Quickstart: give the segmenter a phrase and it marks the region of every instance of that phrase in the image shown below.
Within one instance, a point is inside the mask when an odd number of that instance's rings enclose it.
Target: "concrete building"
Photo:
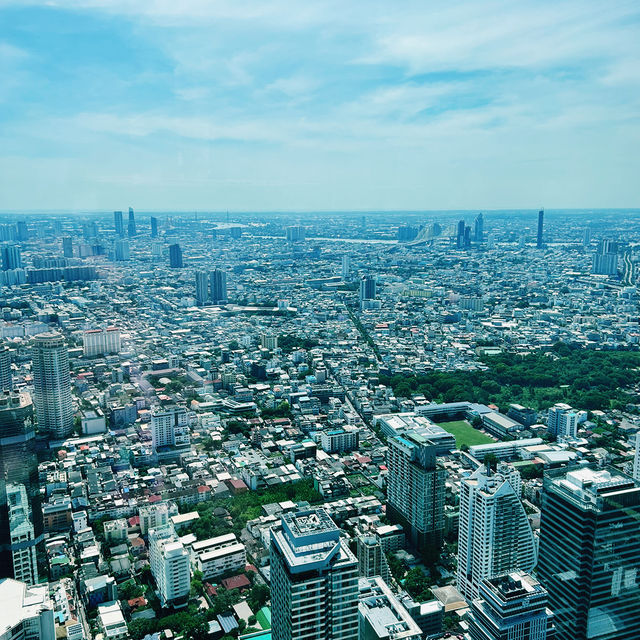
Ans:
[[[225,271],[218,269],[216,269],[209,273],[210,301],[214,304],[225,304],[228,298],[227,289],[227,275]]]
[[[469,603],[477,596],[481,580],[517,570],[532,572],[536,562],[536,548],[532,530],[525,510],[513,486],[519,487],[519,473],[505,464],[502,473],[488,470],[481,466],[467,478],[462,479],[460,487],[460,503],[458,545],[457,588]],[[510,479],[511,473],[517,478]]]
[[[640,543],[640,489],[633,479],[612,468],[603,469],[590,465],[581,467],[548,471],[544,478],[537,577],[549,593],[549,606],[555,614],[558,640],[632,640],[640,637]]]
[[[45,332],[33,337],[32,364],[34,383],[34,401],[39,430],[49,433],[52,438],[63,438],[69,436],[73,431],[73,405],[72,400],[68,353],[64,338],[61,334],[53,332]]]
[[[23,582],[8,579],[0,579],[0,640],[56,640],[53,605],[49,596],[49,585],[45,584],[34,586],[29,586]]]
[[[439,555],[444,533],[444,507],[446,470],[436,462],[437,446],[416,432],[407,432],[400,436],[390,438],[388,442],[387,463],[388,468],[387,487],[387,514],[391,520],[402,525],[411,542],[428,559],[434,559]]]
[[[107,327],[105,328],[88,330],[83,332],[83,352],[85,357],[94,357],[99,355],[116,354],[120,352],[121,348],[121,338],[120,329],[116,327]]]
[[[358,624],[359,632],[359,640],[421,640],[423,635],[421,629],[390,589],[382,578],[377,577],[371,578],[362,578],[359,582],[360,601],[358,606],[359,620]]]
[[[522,572],[513,572],[500,576],[483,580],[479,587],[479,597],[473,600],[469,617],[469,637],[473,640],[511,640],[515,638],[519,640],[551,640],[555,638],[554,615],[547,606],[548,595],[545,589],[531,576]]]
[[[11,391],[13,388],[13,383],[11,365],[11,351],[7,345],[0,347],[0,391]]]
[[[124,640],[129,637],[127,625],[118,601],[114,601],[98,605],[98,618],[99,626],[106,640]]]
[[[240,572],[244,570],[246,565],[246,552],[245,545],[239,542],[234,534],[228,534],[196,542],[191,545],[191,557],[193,566],[203,573],[203,578],[209,580],[231,572]]]
[[[360,577],[371,578],[379,575],[385,582],[389,582],[391,577],[389,566],[386,558],[385,553],[379,540],[376,536],[359,536],[356,542],[357,546],[358,570]]]
[[[15,484],[6,484],[6,490],[7,504],[9,512],[9,523],[10,545],[14,578],[29,585],[35,585],[38,581],[38,572],[36,552],[36,546],[37,540],[33,523],[31,519],[31,510],[25,485]]]
[[[568,437],[573,438],[577,437],[577,414],[570,405],[563,403],[558,403],[549,409],[547,422],[548,432],[552,435],[559,437]]]
[[[317,509],[282,514],[280,524],[272,529],[270,539],[272,619],[272,639],[277,640],[355,640],[358,636],[358,564],[346,543],[340,539],[340,531],[324,510]]]
[[[162,449],[169,448],[181,450],[188,450],[190,446],[190,436],[188,424],[187,412],[185,407],[172,406],[170,407],[159,407],[154,409],[151,414],[151,426],[152,442],[153,448],[156,453]]]
[[[190,560],[188,552],[178,538],[172,525],[167,525],[149,531],[149,551],[151,571],[157,586],[162,606],[182,607],[187,605],[190,588]]]
[[[172,502],[168,501],[166,502],[157,502],[152,504],[144,505],[139,508],[139,516],[141,535],[147,535],[151,529],[158,529],[170,524],[171,517],[178,514],[178,507]]]
[[[321,434],[321,447],[325,452],[330,453],[346,452],[356,450],[359,442],[359,431],[356,427],[347,429],[341,428],[339,429],[333,429],[329,431],[323,431]]]

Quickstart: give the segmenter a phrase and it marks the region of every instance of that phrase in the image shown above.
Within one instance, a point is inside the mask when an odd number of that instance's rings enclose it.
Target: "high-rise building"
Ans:
[[[213,304],[221,304],[226,303],[228,299],[227,290],[227,277],[226,272],[219,269],[216,269],[211,272],[209,277],[210,295],[210,299]]]
[[[66,236],[62,238],[63,257],[68,258],[73,258],[73,241],[70,236]]]
[[[16,228],[17,232],[16,234],[18,242],[24,242],[28,241],[30,236],[27,224],[25,220],[21,220],[17,222]]]
[[[87,330],[83,332],[83,353],[85,357],[94,357],[99,355],[116,354],[120,352],[121,346],[121,340],[120,329],[116,327],[107,327],[105,328]]]
[[[528,572],[534,570],[536,559],[536,548],[533,533],[526,513],[514,486],[520,488],[520,474],[510,465],[502,464],[499,471],[492,471],[481,466],[467,478],[463,478],[460,485],[460,502],[458,544],[457,588],[469,603],[478,596],[478,591],[481,581],[518,570]]]
[[[187,605],[189,596],[191,579],[190,570],[190,555],[176,534],[174,527],[170,524],[149,531],[149,552],[151,572],[156,582],[161,603],[163,607],[183,607]]]
[[[456,241],[456,248],[460,249],[465,247],[465,243],[464,237],[465,235],[465,224],[464,220],[460,220],[457,224]]]
[[[196,302],[198,306],[205,306],[209,300],[209,273],[205,271],[197,271],[195,274],[195,292]]]
[[[593,257],[592,270],[592,274],[603,275],[616,275],[618,271],[618,243],[607,239],[603,239],[598,244],[597,250]]]
[[[0,391],[10,391],[13,387],[13,381],[11,365],[11,349],[6,345],[0,345]]]
[[[7,578],[0,580],[0,601],[2,605],[2,626],[0,630],[0,640],[56,640],[56,630],[54,614],[54,606],[49,594],[49,585],[45,583],[35,586],[30,586],[23,582]]]
[[[474,222],[474,238],[475,242],[483,242],[484,238],[484,225],[483,214],[479,213]]]
[[[469,637],[473,640],[535,640],[555,640],[554,615],[547,606],[548,595],[545,589],[531,576],[523,572],[513,572],[508,574],[484,580],[479,584],[479,597],[472,602],[469,617]]]
[[[158,234],[158,220],[157,218],[152,216],[150,219],[151,234],[151,238],[156,238]]]
[[[360,301],[369,300],[374,300],[376,297],[376,290],[377,286],[375,277],[370,275],[366,275],[361,279],[360,286]]]
[[[133,238],[136,234],[136,227],[134,211],[131,207],[129,207],[128,214],[128,236]]]
[[[585,247],[587,247],[591,245],[591,239],[592,231],[591,226],[587,226],[584,231],[583,239],[583,243]]]
[[[26,561],[26,556],[35,557],[35,548],[42,538],[42,518],[33,410],[32,398],[25,392],[5,392],[0,395],[0,567],[8,572],[14,567],[14,577],[32,583],[26,571],[29,565]],[[18,564],[17,573],[13,563],[14,559]]]
[[[537,577],[549,594],[549,606],[556,615],[557,640],[635,640],[640,637],[640,488],[634,480],[613,468],[604,469],[590,465],[546,472],[543,483],[540,536]]]
[[[153,409],[151,415],[151,424],[152,444],[155,453],[164,448],[168,448],[188,449],[190,446],[190,435],[186,408],[177,406],[172,406]]]
[[[298,225],[293,226],[286,227],[286,238],[288,242],[301,242],[305,240],[305,227]]]
[[[356,640],[358,636],[358,564],[345,541],[340,539],[340,530],[323,509],[310,509],[282,514],[280,524],[271,530],[270,545],[271,570],[272,640]]]
[[[437,446],[415,431],[409,431],[400,436],[390,438],[388,442],[387,461],[388,472],[387,483],[387,514],[391,520],[402,525],[410,540],[427,560],[435,560],[439,556],[444,533],[445,470],[436,460]]]
[[[351,261],[349,255],[342,256],[341,274],[343,280],[347,280],[349,278],[351,267]]]
[[[14,244],[6,244],[2,246],[2,268],[4,271],[18,269],[22,267],[21,252],[19,246]]]
[[[114,257],[116,261],[128,261],[130,258],[130,248],[128,240],[122,239],[116,241],[114,247]]]
[[[65,438],[73,432],[73,408],[70,378],[68,351],[63,336],[55,332],[46,332],[33,337],[33,350],[32,365],[34,384],[34,401],[39,430],[50,434],[54,438]]]
[[[170,268],[183,268],[183,258],[182,251],[180,245],[176,243],[169,246],[169,252]]]
[[[640,433],[636,433],[635,450],[633,466],[633,477],[635,481],[640,481]]]
[[[542,209],[538,212],[537,235],[536,248],[540,249],[544,248],[543,232],[544,220],[544,209]]]
[[[564,438],[575,438],[577,435],[577,414],[570,405],[563,403],[558,403],[549,409],[547,424],[549,434]]]
[[[386,582],[390,582],[390,569],[386,557],[379,539],[374,535],[366,536],[362,535],[357,538],[357,546],[358,570],[361,577],[368,577],[380,576]]]
[[[122,237],[124,236],[123,211],[114,211],[114,218],[115,232],[117,236]]]

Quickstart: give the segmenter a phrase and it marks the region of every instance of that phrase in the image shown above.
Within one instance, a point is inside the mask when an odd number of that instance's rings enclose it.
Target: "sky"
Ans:
[[[141,210],[227,211],[386,210],[640,207],[640,2],[611,0],[460,1],[350,0],[65,0],[43,2],[0,0],[0,211],[43,209],[110,210],[131,207]]]

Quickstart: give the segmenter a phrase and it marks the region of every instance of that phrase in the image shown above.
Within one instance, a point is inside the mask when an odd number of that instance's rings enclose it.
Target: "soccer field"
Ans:
[[[470,423],[464,420],[439,423],[438,425],[456,437],[456,445],[459,449],[464,443],[469,446],[494,442],[492,438],[484,433],[472,427]]]

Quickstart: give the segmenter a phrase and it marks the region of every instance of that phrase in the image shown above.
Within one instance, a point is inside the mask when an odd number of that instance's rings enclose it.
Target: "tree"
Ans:
[[[247,601],[252,611],[256,612],[264,606],[270,597],[270,591],[267,585],[260,583],[256,583],[252,588],[247,599]]]

